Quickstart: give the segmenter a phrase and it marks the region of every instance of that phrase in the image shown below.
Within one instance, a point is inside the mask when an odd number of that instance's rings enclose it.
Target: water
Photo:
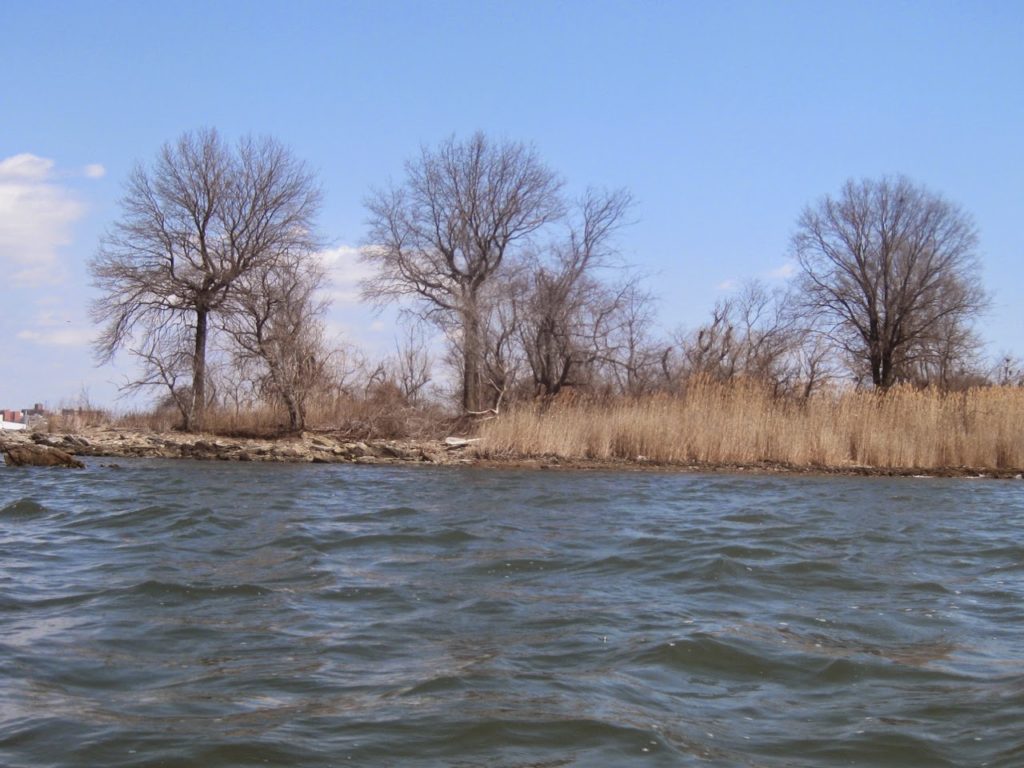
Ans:
[[[1024,485],[991,481],[531,472],[137,461],[106,469],[96,460],[83,472],[0,470],[0,766],[44,766],[1024,766]]]

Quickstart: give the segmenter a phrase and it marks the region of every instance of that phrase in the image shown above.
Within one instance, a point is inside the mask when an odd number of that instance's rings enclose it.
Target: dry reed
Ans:
[[[899,386],[884,393],[852,391],[821,393],[805,401],[774,397],[767,388],[749,380],[728,384],[700,381],[692,383],[684,394],[628,400],[523,405],[481,426],[482,453],[491,458],[552,456],[573,460],[645,460],[669,464],[753,464],[765,462],[812,468],[946,469],[1013,470],[1024,468],[1024,389],[992,387],[951,394]]]

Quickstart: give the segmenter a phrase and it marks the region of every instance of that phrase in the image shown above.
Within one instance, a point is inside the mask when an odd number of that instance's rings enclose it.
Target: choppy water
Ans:
[[[0,470],[0,766],[848,766],[1021,766],[1024,758],[1024,484],[990,481],[520,472],[138,461],[111,470],[94,461],[86,471]]]

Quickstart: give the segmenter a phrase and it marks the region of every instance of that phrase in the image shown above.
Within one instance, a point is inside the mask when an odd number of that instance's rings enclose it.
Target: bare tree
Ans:
[[[603,341],[605,348],[602,357],[608,366],[620,392],[633,397],[645,394],[655,389],[662,352],[649,335],[655,316],[654,296],[641,287],[637,279],[629,279],[622,287],[608,293],[613,299],[613,310],[611,314],[611,328]]]
[[[784,293],[770,291],[757,281],[747,282],[737,293],[716,301],[710,320],[680,342],[687,375],[699,374],[716,380],[730,380],[737,377],[755,378],[770,383],[777,392],[788,389],[795,374],[796,362],[794,358],[801,339],[795,320],[786,310],[788,299]]]
[[[804,341],[805,332],[799,327],[798,318],[788,309],[792,296],[783,289],[770,290],[757,280],[744,284],[735,301],[735,321],[741,340],[739,369],[742,375],[769,383],[776,394],[791,391],[800,371],[800,351]]]
[[[607,347],[616,319],[616,311],[620,309],[632,283],[628,281],[616,289],[608,286],[598,279],[597,271],[610,265],[615,253],[612,246],[614,235],[622,225],[631,203],[630,195],[621,189],[610,193],[588,192],[580,204],[580,221],[571,227],[565,242],[533,255],[527,266],[532,275],[527,287],[516,292],[520,297],[520,341],[533,376],[536,394],[546,396],[556,395],[564,386],[579,385],[593,364],[610,359]]]
[[[178,312],[163,319],[154,313],[140,320],[138,331],[139,340],[131,350],[141,365],[141,371],[137,377],[127,381],[121,389],[129,393],[151,388],[166,389],[166,396],[162,407],[176,409],[187,422],[194,400],[191,379],[193,365],[190,346],[195,336],[195,330],[188,322],[188,318]]]
[[[795,352],[796,359],[797,379],[799,386],[799,393],[805,400],[837,377],[837,368],[827,340],[819,334],[800,330],[799,335],[799,342]]]
[[[681,335],[678,339],[682,352],[683,362],[682,374],[686,376],[702,375],[717,380],[731,380],[736,374],[739,344],[736,338],[736,330],[732,322],[733,304],[730,299],[717,301],[712,310],[711,319],[689,335]]]
[[[900,379],[910,381],[920,386],[935,386],[945,390],[967,387],[985,377],[980,353],[983,345],[975,330],[956,317],[948,316],[939,319],[927,335],[914,343],[898,373]]]
[[[1003,352],[989,370],[989,378],[992,383],[998,386],[1011,387],[1024,387],[1024,360],[1010,352]]]
[[[988,303],[979,281],[976,229],[967,214],[943,198],[903,178],[846,182],[838,198],[827,197],[803,212],[792,244],[801,268],[802,309],[821,324],[827,337],[843,352],[866,369],[875,387],[886,388],[904,376],[914,363],[943,341],[936,334],[961,334]]]
[[[667,346],[661,348],[659,360],[663,385],[678,390],[692,376],[719,381],[729,381],[740,378],[757,380],[770,387],[774,395],[797,395],[807,398],[835,376],[832,352],[822,335],[812,332],[793,306],[794,298],[791,291],[782,289],[770,290],[757,280],[747,282],[735,293],[718,300],[713,307],[710,319],[693,331],[676,331]]]
[[[364,296],[379,303],[409,296],[418,300],[423,315],[443,328],[457,327],[461,341],[462,363],[462,407],[469,412],[480,412],[483,401],[481,292],[508,259],[515,257],[539,230],[562,216],[561,184],[553,172],[542,163],[532,148],[513,142],[495,143],[479,132],[463,143],[450,138],[435,149],[422,148],[419,158],[406,163],[406,178],[403,185],[374,193],[367,202],[371,225],[364,259],[378,268],[377,275],[364,284]]]
[[[485,410],[497,415],[503,403],[518,385],[524,367],[522,350],[519,344],[519,335],[522,307],[522,298],[528,290],[527,271],[525,266],[511,274],[503,276],[494,282],[485,297],[482,327],[482,371],[484,383]]]
[[[253,270],[239,278],[224,308],[223,328],[233,342],[233,358],[238,370],[251,370],[257,392],[284,405],[289,419],[289,428],[294,431],[305,429],[307,403],[312,393],[325,384],[329,357],[324,345],[322,316],[326,307],[318,292],[326,278],[322,267],[310,254],[292,253],[272,264]]]
[[[404,400],[411,405],[415,405],[421,398],[421,394],[432,378],[432,361],[426,338],[421,327],[414,325],[408,327],[404,336],[396,342],[395,355],[390,366],[393,371],[393,376],[401,391]]]
[[[254,270],[269,268],[285,255],[311,252],[318,244],[312,228],[321,197],[311,172],[274,139],[244,139],[232,148],[213,129],[183,134],[176,142],[165,144],[150,169],[139,165],[129,177],[121,204],[122,216],[102,242],[90,266],[93,281],[103,294],[91,307],[94,320],[105,327],[96,345],[100,361],[109,361],[119,349],[126,348],[144,361],[143,383],[159,383],[185,393],[179,382],[187,361],[188,399],[178,402],[186,430],[201,430],[208,400],[206,367],[211,321],[223,309],[237,281]],[[168,323],[177,330],[172,337],[164,335],[155,343],[151,335]],[[174,371],[173,383],[165,374]]]

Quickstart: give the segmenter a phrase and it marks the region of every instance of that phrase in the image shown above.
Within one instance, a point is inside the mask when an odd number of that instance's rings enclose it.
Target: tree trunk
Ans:
[[[893,364],[893,357],[891,353],[883,353],[881,364],[880,379],[880,385],[882,389],[888,389],[894,383],[895,375],[895,370]]]
[[[481,377],[480,373],[481,353],[481,333],[479,319],[476,310],[475,303],[471,303],[470,307],[462,311],[463,337],[463,410],[467,412],[478,412],[482,410],[481,401]]]
[[[185,430],[189,432],[197,432],[202,431],[205,422],[206,396],[205,378],[206,370],[206,352],[208,332],[208,317],[209,311],[206,307],[197,308],[195,348],[193,360],[192,405],[190,418],[186,419]]]
[[[293,432],[301,431],[305,427],[303,410],[298,403],[295,397],[289,393],[284,393],[283,397],[289,417],[289,430]]]
[[[877,388],[882,388],[882,382],[881,361],[879,355],[876,353],[871,353],[870,358],[870,362],[872,381],[873,385]]]

